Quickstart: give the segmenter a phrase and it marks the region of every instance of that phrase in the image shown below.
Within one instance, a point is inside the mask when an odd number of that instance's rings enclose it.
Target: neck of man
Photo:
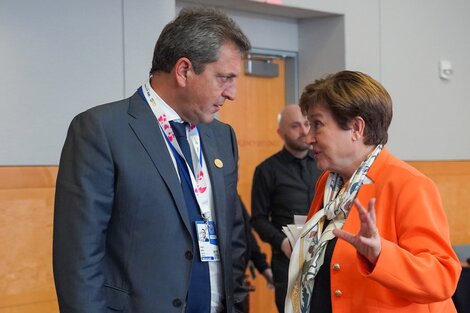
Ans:
[[[179,88],[178,87],[171,78],[171,73],[154,73],[150,80],[150,84],[152,88],[165,103],[169,106],[186,122],[191,123],[191,121],[186,117],[184,115],[180,107],[180,103],[185,103],[175,91]]]

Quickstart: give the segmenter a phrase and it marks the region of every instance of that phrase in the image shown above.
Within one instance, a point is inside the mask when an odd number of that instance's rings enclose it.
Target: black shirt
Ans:
[[[320,268],[315,278],[310,307],[310,313],[320,312],[323,313],[332,313],[331,288],[331,284],[330,273],[332,254],[338,238],[334,237],[327,245],[323,264]]]
[[[316,166],[315,162],[310,152],[304,159],[306,163],[306,170],[302,170],[301,160],[295,157],[284,148],[264,161],[256,167],[253,179],[252,196],[252,224],[262,240],[268,242],[272,246],[273,252],[280,251],[280,247],[282,242],[286,236],[282,232],[282,226],[293,223],[293,219],[294,215],[307,215],[314,194],[315,184],[321,172]]]

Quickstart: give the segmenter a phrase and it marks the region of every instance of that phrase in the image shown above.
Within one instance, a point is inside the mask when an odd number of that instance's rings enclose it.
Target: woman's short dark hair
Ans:
[[[385,144],[388,140],[388,129],[392,119],[393,114],[391,97],[384,87],[378,82],[371,77],[363,73],[355,71],[343,71],[329,75],[310,84],[305,87],[300,99],[299,103],[304,114],[308,113],[309,109],[317,105],[322,105],[331,111],[334,119],[342,129],[349,129],[349,122],[354,118],[360,116],[365,122],[365,144],[370,145]]]
[[[179,58],[185,57],[190,60],[196,74],[200,74],[204,69],[204,65],[218,60],[220,47],[226,43],[232,43],[239,48],[242,54],[247,53],[251,47],[249,40],[235,22],[224,13],[219,10],[211,8],[192,7],[194,8],[183,8],[180,12],[176,19],[165,26],[155,46],[150,74],[158,72],[165,72],[169,74]]]

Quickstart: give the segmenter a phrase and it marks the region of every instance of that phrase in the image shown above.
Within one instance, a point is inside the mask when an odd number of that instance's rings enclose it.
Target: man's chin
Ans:
[[[216,118],[216,114],[207,114],[209,115],[204,115],[201,119],[200,123],[207,124],[212,122]]]
[[[297,145],[297,150],[300,151],[301,151],[304,152],[302,151],[312,150],[312,146],[310,145],[299,145],[298,147]]]

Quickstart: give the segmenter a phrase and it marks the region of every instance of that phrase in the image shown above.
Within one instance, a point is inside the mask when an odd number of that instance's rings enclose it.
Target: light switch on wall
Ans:
[[[440,60],[439,65],[439,74],[441,79],[445,80],[449,80],[451,79],[453,75],[453,71],[452,64],[449,60]]]

